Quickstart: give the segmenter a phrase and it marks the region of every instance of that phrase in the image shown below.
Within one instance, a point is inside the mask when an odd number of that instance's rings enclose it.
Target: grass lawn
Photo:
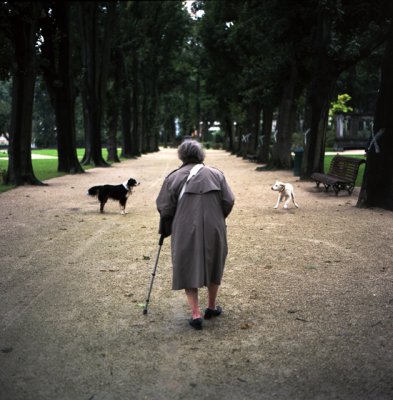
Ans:
[[[63,173],[57,171],[58,166],[57,153],[57,149],[41,149],[39,150],[32,150],[32,154],[50,156],[57,158],[50,159],[52,158],[44,159],[33,159],[32,161],[34,173],[37,178],[41,181],[47,180],[51,178],[66,175]],[[8,167],[8,163],[7,154],[6,150],[0,150],[0,170],[6,171]],[[11,189],[15,186],[12,185],[7,185],[0,183],[0,193]],[[79,160],[81,160],[84,154],[84,149],[80,148],[81,149],[77,149],[77,155]],[[107,155],[107,150],[103,148],[102,153],[103,157],[106,161]],[[86,170],[94,167],[91,165],[85,165],[82,167]]]

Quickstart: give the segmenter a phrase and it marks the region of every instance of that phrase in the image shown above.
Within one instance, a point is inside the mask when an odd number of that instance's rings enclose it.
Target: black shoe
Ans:
[[[208,308],[205,309],[204,319],[210,319],[211,317],[215,317],[219,316],[222,312],[223,311],[221,307],[219,306],[217,306],[216,309],[212,309]]]
[[[197,318],[195,319],[190,319],[189,322],[190,326],[197,330],[202,330],[202,322],[203,322],[202,318]]]

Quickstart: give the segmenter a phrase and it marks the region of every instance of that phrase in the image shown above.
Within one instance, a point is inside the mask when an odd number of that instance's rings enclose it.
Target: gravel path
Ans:
[[[1,241],[0,316],[0,396],[1,400],[218,399],[291,399],[361,399],[393,399],[393,241],[393,213],[378,209],[362,210],[355,207],[358,191],[351,196],[320,192],[309,182],[300,182],[289,171],[259,172],[254,164],[218,150],[207,150],[206,163],[223,170],[236,196],[235,208],[228,219],[229,255],[219,298],[225,314],[206,323],[202,331],[194,331],[188,326],[189,310],[183,293],[171,291],[171,270],[169,238],[163,244],[148,315],[144,316],[142,310],[158,246],[158,216],[154,202],[164,178],[178,163],[175,149],[164,150],[106,168],[97,168],[80,175],[51,179],[46,187],[22,187],[0,194]],[[90,186],[103,183],[120,183],[132,176],[142,182],[128,201],[128,215],[121,215],[117,203],[107,203],[105,215],[98,212],[98,201],[84,194]],[[293,184],[300,209],[273,210],[277,194],[269,189],[276,178]],[[206,292],[201,290],[201,306],[206,306]]]

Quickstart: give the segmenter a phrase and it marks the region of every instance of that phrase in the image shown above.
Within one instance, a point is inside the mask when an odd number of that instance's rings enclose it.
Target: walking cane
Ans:
[[[159,240],[159,246],[156,258],[153,273],[152,271],[152,276],[149,289],[148,294],[143,311],[143,315],[147,315],[148,310],[148,306],[150,299],[150,297],[154,280],[156,274],[157,264],[158,266],[158,261],[162,245],[163,245],[164,237],[164,236],[162,233]]]

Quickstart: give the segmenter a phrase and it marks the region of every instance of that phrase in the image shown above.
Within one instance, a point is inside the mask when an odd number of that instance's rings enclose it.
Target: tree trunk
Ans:
[[[389,34],[381,69],[381,81],[374,120],[374,141],[371,136],[367,154],[367,162],[360,193],[357,204],[358,207],[378,207],[393,211],[393,159],[392,155],[393,145],[393,115],[392,111],[393,97],[393,26],[392,24]]]
[[[53,16],[45,19],[42,24],[42,34],[44,38],[44,42],[42,46],[42,60],[41,67],[55,113],[57,130],[58,166],[58,171],[68,173],[84,173],[77,157],[75,121],[75,98],[74,81],[72,71],[72,61],[70,36],[70,4],[64,1],[60,1],[53,4],[52,8],[53,12]]]
[[[81,173],[85,173],[77,157],[75,121],[75,99],[73,94],[67,93],[65,89],[63,99],[57,96],[56,95],[55,110],[57,125],[57,137],[58,141],[57,145],[58,151],[58,171],[72,174]]]
[[[208,137],[208,133],[210,126],[208,119],[205,117],[202,122],[201,137],[201,141],[204,142],[205,142],[207,137]],[[233,134],[232,137],[228,136],[229,142],[229,147],[231,147],[231,142],[233,143]],[[233,151],[233,144],[232,145],[232,150],[230,151]]]
[[[244,131],[245,131],[243,123],[238,122],[236,126],[236,132],[237,144],[236,148],[235,153],[237,156],[241,156],[242,146],[243,137],[245,133]]]
[[[108,153],[107,162],[120,162],[118,155],[117,146],[118,148],[117,139],[117,133],[119,114],[119,103],[117,100],[120,95],[119,80],[117,76],[115,76],[115,81],[112,88],[108,93],[107,116],[108,125],[107,144],[107,149]]]
[[[119,76],[118,77],[121,87],[119,91],[121,100],[121,127],[122,149],[121,155],[125,158],[132,158],[134,154],[133,153],[133,149],[131,135],[131,84],[128,72],[127,64],[123,49],[118,51],[119,61],[119,69],[118,67]]]
[[[247,129],[247,134],[242,143],[242,156],[245,157],[249,154],[254,155],[256,151],[258,143],[260,120],[261,107],[258,104],[254,103],[247,106],[247,119],[246,123]]]
[[[318,76],[314,77],[311,87],[306,106],[308,114],[306,124],[308,132],[306,136],[306,141],[300,178],[303,179],[310,179],[312,172],[323,172],[325,146],[326,130],[328,119],[329,99],[330,101],[333,86],[337,77],[327,70],[326,73]]]
[[[148,112],[149,123],[150,127],[149,138],[150,138],[148,152],[154,152],[159,151],[158,145],[159,129],[158,121],[157,121],[159,97],[157,83],[157,79],[153,78],[150,83],[151,90],[150,97]]]
[[[116,2],[107,2],[107,12],[103,37],[101,38],[99,34],[98,7],[98,2],[79,2],[80,11],[81,29],[81,38],[83,58],[85,71],[84,76],[84,87],[87,112],[87,130],[85,134],[86,151],[82,162],[85,164],[93,164],[96,166],[109,166],[102,157],[101,125],[105,99],[112,34],[114,25],[115,12]]]
[[[162,138],[161,136],[162,143],[165,148],[167,148],[170,143],[174,142],[176,128],[175,127],[175,116],[172,114],[170,105],[168,100],[164,98],[163,102],[164,114],[164,119],[162,125]]]
[[[273,119],[273,108],[270,106],[264,106],[263,111],[262,137],[262,143],[260,144],[258,156],[258,161],[262,163],[268,163],[269,159],[270,151],[270,147],[271,135]]]
[[[291,169],[292,167],[291,147],[292,143],[292,135],[295,129],[296,111],[296,89],[298,81],[298,73],[295,61],[293,61],[288,82],[283,89],[283,93],[278,115],[276,143],[273,145],[272,156],[268,166],[280,169]]]
[[[139,67],[138,60],[136,56],[136,52],[134,50],[133,54],[132,67],[132,79],[133,83],[132,100],[132,118],[131,143],[132,155],[138,157],[141,155],[142,139],[141,126],[140,122],[139,101],[139,96],[140,92],[139,87]]]
[[[165,128],[166,140],[166,145],[174,145],[176,140],[176,132],[175,115],[174,115],[169,112],[168,111],[168,116],[166,122]]]
[[[202,134],[200,131],[200,123],[202,118],[201,115],[201,81],[200,66],[198,66],[198,68],[196,72],[196,102],[195,109],[196,119],[195,123],[196,129],[198,133],[198,137],[202,140]]]
[[[38,19],[40,12],[40,3],[30,2],[29,9],[23,8],[17,17],[13,17],[13,28],[12,37],[14,53],[13,86],[12,84],[12,102],[9,149],[8,148],[9,159],[8,168],[4,183],[16,185],[30,184],[37,185],[44,184],[36,178],[33,171],[31,155],[32,123],[32,119],[35,79],[36,77],[36,52],[35,45],[38,26]]]
[[[130,88],[126,87],[123,91],[123,97],[122,95],[123,100],[122,107],[122,136],[123,142],[122,153],[122,157],[126,158],[130,158],[134,157],[131,136],[131,99]]]
[[[149,132],[148,109],[147,86],[146,77],[144,76],[142,77],[143,87],[142,101],[141,114],[141,153],[145,155],[148,151],[148,140]]]
[[[224,115],[223,120],[224,140],[224,149],[230,152],[234,151],[233,150],[233,125],[231,116],[228,113]]]

